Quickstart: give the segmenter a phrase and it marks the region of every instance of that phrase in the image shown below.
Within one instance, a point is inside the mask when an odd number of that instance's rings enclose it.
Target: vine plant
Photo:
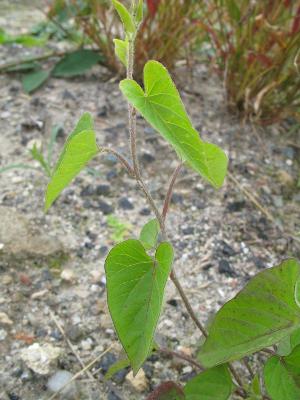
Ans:
[[[295,259],[289,259],[256,275],[236,297],[225,304],[219,311],[207,331],[192,308],[181,284],[177,278],[173,264],[173,248],[167,236],[166,221],[173,188],[182,165],[187,165],[198,173],[215,188],[221,187],[225,178],[228,162],[225,153],[217,146],[202,140],[190,121],[178,92],[168,72],[163,65],[155,61],[148,61],[144,68],[144,89],[133,79],[134,67],[134,45],[139,26],[143,18],[143,0],[132,0],[131,9],[127,8],[117,0],[111,0],[124,25],[125,40],[115,39],[116,54],[127,69],[127,78],[120,82],[120,89],[128,103],[131,162],[110,147],[98,147],[92,119],[89,113],[84,114],[69,137],[53,172],[45,195],[45,210],[49,208],[63,190],[91,159],[100,153],[111,152],[117,157],[131,177],[135,179],[153,211],[155,217],[144,226],[138,239],[125,240],[112,248],[105,261],[108,306],[117,334],[126,354],[126,358],[113,367],[109,375],[126,365],[130,365],[135,375],[153,351],[159,351],[185,359],[197,370],[197,375],[181,387],[177,382],[164,382],[149,396],[147,400],[225,400],[231,398],[286,400],[300,400],[300,265]],[[136,141],[136,117],[137,111],[174,148],[179,158],[179,163],[170,179],[170,183],[161,212],[152,197],[143,179],[139,165]],[[169,277],[173,281],[191,318],[205,339],[195,359],[167,349],[160,349],[154,341],[155,332],[162,306],[165,286]],[[264,364],[263,369],[254,365],[248,357],[260,352]],[[246,368],[237,368],[233,363],[240,362]]]

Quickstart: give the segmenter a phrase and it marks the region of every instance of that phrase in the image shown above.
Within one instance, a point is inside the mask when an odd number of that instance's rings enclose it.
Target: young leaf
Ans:
[[[134,80],[126,79],[120,82],[120,88],[126,98],[157,131],[172,145],[180,157],[185,161],[196,171],[207,180],[216,188],[222,186],[226,173],[228,160],[225,154],[218,146],[202,141],[199,136],[198,132],[194,129],[185,109],[178,92],[168,72],[163,65],[155,61],[148,61],[144,69],[144,80],[145,92]]]
[[[233,385],[230,374],[226,365],[221,365],[207,370],[201,373],[190,380],[189,380],[184,388],[184,392],[186,400],[227,400],[231,394],[233,390]]]
[[[300,310],[295,300],[295,288],[300,275],[300,264],[295,260],[291,259],[283,262],[277,266],[266,270],[256,275],[236,297],[224,305],[216,315],[210,328],[208,336],[198,355],[200,362],[207,368],[246,356],[276,343],[295,330],[300,326]]]
[[[138,0],[138,2],[136,10],[136,18],[135,18],[137,23],[139,24],[143,19],[143,12],[144,0]]]
[[[39,70],[25,75],[22,80],[22,84],[23,88],[26,93],[31,93],[33,92],[40,87],[46,82],[50,75],[50,72],[46,70]]]
[[[265,365],[264,370],[264,378],[266,389],[272,400],[299,400],[300,394],[300,346],[297,346],[289,356],[281,358],[277,356],[274,356],[269,359]]]
[[[148,250],[153,248],[156,246],[160,230],[160,227],[158,222],[157,219],[154,219],[145,224],[141,231],[140,236],[140,240],[147,251]]]
[[[91,114],[85,113],[79,121],[76,127],[67,140],[60,157],[55,167],[46,191],[45,202],[45,210],[47,211],[52,204],[62,191],[85,166],[99,151],[96,141],[95,133],[93,129],[93,124]]]
[[[39,163],[46,173],[49,178],[51,175],[51,173],[50,168],[45,159],[41,151],[37,149],[37,147],[35,143],[33,147],[30,151],[31,154],[34,160],[38,161]]]
[[[134,33],[136,29],[134,22],[131,15],[130,14],[124,5],[117,0],[112,0],[112,2],[124,26],[126,33]]]
[[[66,55],[57,63],[52,72],[52,76],[66,78],[75,76],[80,75],[84,73],[95,65],[104,58],[98,53],[92,50],[82,49]]]
[[[110,379],[118,372],[130,366],[130,362],[127,357],[126,357],[117,361],[112,365],[110,367],[104,376],[105,380],[109,380]]]
[[[185,400],[185,398],[184,393],[182,389],[179,385],[172,381],[166,381],[161,384],[148,396],[146,400]]]
[[[109,253],[105,262],[105,267],[107,283],[107,292],[108,304],[111,316],[119,338],[130,361],[134,374],[136,374],[152,349],[154,334],[161,310],[164,290],[171,269],[173,258],[173,250],[170,244],[166,242],[160,244],[156,252],[154,259],[148,255],[140,241],[131,239],[123,242],[115,246]]]
[[[128,40],[126,40],[114,39],[115,48],[115,52],[118,58],[123,64],[126,68],[127,66],[127,62],[128,44]]]

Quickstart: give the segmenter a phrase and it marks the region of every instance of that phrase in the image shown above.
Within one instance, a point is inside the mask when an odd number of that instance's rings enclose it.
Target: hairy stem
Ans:
[[[167,214],[171,200],[174,186],[177,178],[180,172],[181,168],[183,164],[181,161],[180,163],[176,168],[171,178],[168,190],[165,199],[162,214],[162,218],[163,222],[165,222]]]
[[[134,170],[125,157],[115,150],[109,147],[101,147],[99,148],[100,152],[105,152],[113,154],[114,156],[118,158],[118,159],[123,165],[131,176],[134,177],[135,175]]]
[[[178,352],[165,348],[159,348],[158,351],[159,352],[166,355],[171,357],[175,357],[183,360],[187,362],[197,368],[197,369],[204,370],[204,368],[196,361],[192,358],[180,352]]]
[[[139,182],[141,180],[141,176],[140,172],[139,165],[136,148],[136,111],[132,105],[128,102],[128,116],[129,124],[130,144],[131,154],[133,165],[134,170],[136,178]],[[134,38],[130,38],[128,46],[127,69],[127,79],[133,79],[134,59]]]

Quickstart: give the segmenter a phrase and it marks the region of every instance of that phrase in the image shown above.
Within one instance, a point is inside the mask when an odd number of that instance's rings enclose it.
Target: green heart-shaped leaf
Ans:
[[[173,146],[179,156],[216,188],[222,186],[226,173],[228,160],[224,152],[216,145],[202,141],[198,133],[193,127],[182,102],[179,94],[168,72],[164,66],[158,62],[154,61],[150,61],[145,65],[144,72],[144,80],[145,92],[134,80],[126,79],[120,82],[120,89],[128,100],[155,129]]]
[[[149,257],[140,241],[131,239],[123,242],[115,246],[109,253],[105,262],[105,267],[107,283],[107,295],[109,308],[118,336],[129,359],[134,373],[138,371],[152,349],[154,334],[161,310],[164,290],[171,268],[173,260],[173,250],[170,244],[166,242],[160,244],[156,251],[155,258]]]
[[[241,358],[274,344],[297,329],[300,325],[300,310],[295,299],[295,291],[300,274],[300,264],[295,260],[291,259],[283,262],[278,266],[268,269],[256,275],[236,297],[224,305],[216,315],[210,328],[208,337],[200,350],[198,357],[201,363],[206,367],[211,367],[218,364]]]
[[[85,166],[99,151],[96,141],[95,133],[93,129],[93,121],[91,115],[86,112],[81,118],[76,127],[67,140],[60,157],[55,167],[46,191],[45,200],[45,210],[47,211],[52,204],[62,191]]]

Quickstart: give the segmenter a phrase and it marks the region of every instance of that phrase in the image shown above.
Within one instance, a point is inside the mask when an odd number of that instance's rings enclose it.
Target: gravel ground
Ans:
[[[151,217],[149,208],[136,186],[113,157],[106,155],[90,163],[94,173],[82,172],[45,216],[43,209],[43,195],[47,180],[41,172],[28,169],[16,169],[1,173],[0,210],[0,370],[0,399],[48,399],[51,395],[49,378],[62,369],[73,375],[109,348],[108,353],[96,362],[89,375],[83,375],[61,398],[125,400],[146,398],[149,391],[163,380],[176,379],[182,383],[195,373],[191,367],[176,360],[153,356],[146,362],[139,379],[133,381],[127,370],[121,371],[110,383],[103,383],[103,375],[121,352],[106,306],[104,267],[105,256],[115,240],[116,230],[111,225],[111,215],[126,226],[124,238],[138,235],[140,229]],[[240,123],[225,110],[222,85],[200,64],[191,76],[178,67],[176,74],[184,102],[203,138],[224,147],[230,158],[230,172],[239,184],[228,178],[222,190],[215,191],[188,169],[184,169],[175,188],[168,223],[169,235],[176,252],[175,269],[200,320],[204,323],[255,274],[289,256],[300,257],[299,245],[300,219],[299,215],[300,193],[297,184],[299,173],[299,128],[292,121],[263,129]],[[51,79],[42,89],[29,97],[23,93],[18,75],[0,75],[0,116],[1,126],[0,167],[15,163],[37,166],[30,158],[29,151],[35,141],[46,148],[53,125],[62,125],[55,148],[55,158],[80,115],[86,110],[94,116],[98,143],[114,146],[125,155],[129,154],[126,115],[127,108],[116,83],[105,69],[99,66],[80,79],[68,80]],[[169,177],[177,163],[175,154],[155,132],[139,118],[138,123],[138,146],[143,175],[156,201],[162,204]],[[165,346],[194,355],[202,338],[188,316],[174,287],[168,282],[164,309],[157,331],[157,341]],[[0,48],[2,61],[23,55],[28,51],[20,48]],[[21,14],[23,28],[26,15],[34,16],[28,23],[41,17],[25,4],[14,18]],[[273,222],[240,189],[246,188],[274,218]],[[43,363],[32,359],[33,351],[44,352]],[[1,17],[1,24],[13,29],[11,14],[9,18]],[[47,356],[49,345],[53,360]]]

